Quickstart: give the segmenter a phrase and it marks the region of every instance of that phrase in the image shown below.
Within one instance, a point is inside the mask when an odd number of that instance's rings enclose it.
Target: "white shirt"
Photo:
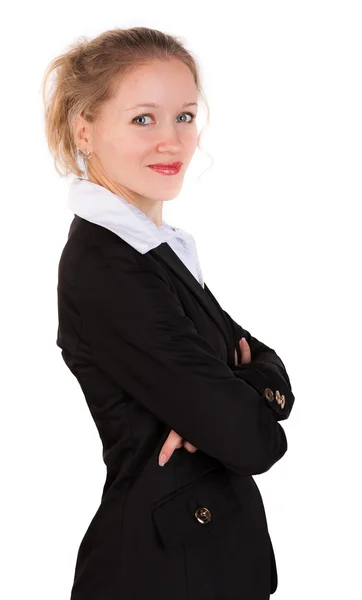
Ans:
[[[162,226],[158,226],[140,209],[122,197],[95,183],[83,178],[76,177],[72,182],[69,189],[68,204],[73,213],[93,223],[103,226],[116,234],[138,251],[143,254],[166,241],[198,281],[204,288],[204,282],[198,258],[196,244],[192,235],[184,230],[170,225],[162,219]]]

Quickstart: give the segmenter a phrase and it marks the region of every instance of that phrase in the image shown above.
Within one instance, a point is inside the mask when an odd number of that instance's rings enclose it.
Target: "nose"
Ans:
[[[164,126],[158,133],[158,143],[157,145],[159,150],[177,152],[182,148],[182,143],[180,139],[180,134],[175,126]]]

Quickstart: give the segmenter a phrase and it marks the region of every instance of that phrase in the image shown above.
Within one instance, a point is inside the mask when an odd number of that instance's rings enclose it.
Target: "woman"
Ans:
[[[76,175],[70,189],[70,207],[75,213],[59,263],[58,296],[59,322],[57,344],[62,350],[62,357],[79,382],[102,441],[107,474],[100,505],[80,543],[70,600],[171,600],[266,600],[277,588],[277,572],[262,499],[253,477],[270,469],[287,451],[286,435],[279,421],[288,418],[295,399],[285,367],[276,352],[250,335],[223,310],[203,280],[193,236],[161,219],[163,202],[176,197],[199,140],[195,121],[198,99],[202,92],[196,61],[177,39],[159,31],[139,27],[107,31],[92,41],[80,41],[48,66],[44,83],[55,72],[54,92],[46,104],[45,116],[47,140],[57,164]],[[77,162],[83,154],[86,176]]]

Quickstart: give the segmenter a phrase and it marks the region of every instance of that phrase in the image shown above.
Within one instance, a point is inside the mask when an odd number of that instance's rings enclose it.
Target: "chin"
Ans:
[[[155,201],[156,202],[161,202],[159,201],[166,202],[172,200],[178,196],[180,192],[180,190],[179,190],[175,192],[170,192],[157,195],[157,194],[148,195],[147,197],[151,200]]]
[[[182,185],[178,185],[169,190],[165,190],[160,194],[160,198],[163,200],[171,200],[175,198],[181,193],[182,189]]]

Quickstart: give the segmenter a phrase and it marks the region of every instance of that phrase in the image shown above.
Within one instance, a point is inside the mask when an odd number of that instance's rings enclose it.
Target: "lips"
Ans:
[[[177,162],[169,163],[159,163],[148,165],[149,166],[153,168],[168,169],[178,169],[181,167],[182,163],[183,162],[178,161]]]
[[[177,162],[171,163],[159,163],[152,165],[148,165],[148,167],[157,172],[161,174],[168,175],[173,175],[177,174],[180,170],[182,165],[182,162],[178,161]]]

